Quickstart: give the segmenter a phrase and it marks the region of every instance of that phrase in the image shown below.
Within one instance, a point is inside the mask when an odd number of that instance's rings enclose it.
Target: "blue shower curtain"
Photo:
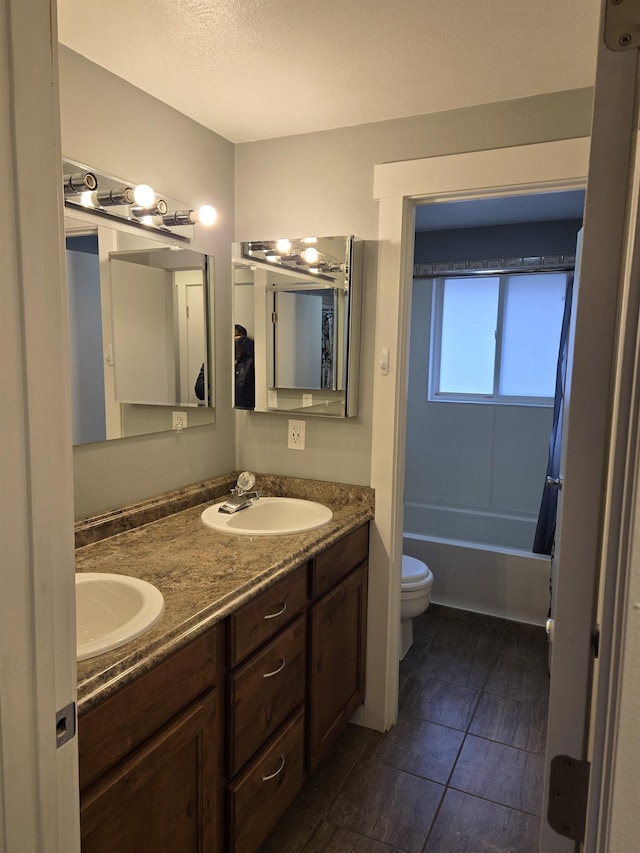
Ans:
[[[560,470],[565,384],[574,276],[570,274],[567,278],[566,296],[560,340],[555,392],[553,420],[546,476],[555,479],[559,478]],[[533,545],[533,552],[552,556],[555,539],[558,493],[558,486],[549,486],[545,479],[539,515]]]

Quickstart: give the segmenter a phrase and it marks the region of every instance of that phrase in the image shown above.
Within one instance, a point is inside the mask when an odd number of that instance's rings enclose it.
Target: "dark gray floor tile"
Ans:
[[[451,787],[538,816],[541,811],[544,771],[544,757],[536,754],[473,736],[467,735],[450,781]]]
[[[349,753],[357,757],[361,756],[370,746],[372,741],[376,741],[380,733],[356,724],[350,723],[340,735],[334,745],[334,749],[338,749]]]
[[[544,754],[546,744],[547,716],[546,702],[531,705],[515,700],[485,692],[481,696],[469,729],[470,733],[521,749]]]
[[[448,620],[434,612],[429,608],[425,613],[413,620],[413,632],[414,644],[422,646],[427,646],[438,634],[442,626],[448,622]]]
[[[446,784],[456,761],[465,733],[422,720],[400,716],[397,723],[378,743],[369,756],[371,761],[378,762],[432,781]]]
[[[404,848],[397,848],[339,827],[323,821],[318,827],[314,834],[303,848],[297,848],[302,853],[404,853]]]
[[[517,664],[548,670],[548,660],[549,646],[545,638],[530,636],[524,633],[513,631],[505,631],[499,654],[500,659]]]
[[[497,660],[483,687],[485,691],[534,705],[539,704],[544,705],[548,702],[549,684],[549,674],[544,670],[507,661]]]
[[[424,853],[538,853],[539,818],[453,790],[448,790],[425,849]]]
[[[403,714],[454,728],[465,732],[470,722],[480,694],[478,690],[426,677],[410,671],[401,682],[399,697],[399,712]]]
[[[441,646],[436,638],[425,650],[414,645],[409,651],[404,661],[408,669],[421,675],[476,689],[482,688],[496,655],[482,654],[476,654],[466,649],[453,648],[449,646]]]
[[[504,632],[504,628],[489,624],[449,619],[445,621],[438,632],[435,642],[441,646],[448,646],[459,649],[464,649],[473,653],[490,653],[495,655],[500,648]]]
[[[327,819],[331,823],[412,853],[421,851],[430,827],[445,789],[440,785],[374,762],[363,762],[355,767],[331,806]]]
[[[334,748],[309,777],[289,808],[260,848],[261,853],[298,853],[327,813],[336,794],[357,762],[355,754]]]

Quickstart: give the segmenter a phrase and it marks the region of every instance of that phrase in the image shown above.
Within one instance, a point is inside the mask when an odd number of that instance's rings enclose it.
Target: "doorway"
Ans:
[[[436,574],[433,600],[444,605],[544,627],[549,611],[550,556],[532,552],[544,484],[553,419],[558,352],[568,281],[574,273],[577,234],[583,223],[584,189],[418,205],[416,209],[415,242],[409,341],[403,552],[426,563]]]
[[[387,636],[382,639],[372,631],[369,636],[372,659],[386,662],[385,726],[392,725],[397,713],[397,683],[398,633],[401,563],[403,531],[403,507],[405,458],[404,437],[406,433],[408,341],[415,213],[417,204],[516,196],[526,193],[584,189],[588,171],[589,139],[584,138],[381,165],[375,168],[374,193],[380,204],[377,304],[375,345],[377,358],[385,349],[389,354],[389,370],[379,369],[374,378],[374,399],[371,482],[376,491],[375,534],[372,538],[370,565],[375,579],[370,592],[371,624],[388,622]],[[584,537],[571,560],[585,559],[585,550],[595,548],[591,537]],[[574,674],[565,655],[561,661],[570,681]]]

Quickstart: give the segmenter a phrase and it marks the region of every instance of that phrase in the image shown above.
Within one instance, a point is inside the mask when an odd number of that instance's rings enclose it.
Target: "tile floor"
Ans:
[[[263,845],[259,853],[461,853],[536,853],[542,803],[543,771],[548,695],[547,647],[543,629],[433,605],[414,625],[414,645],[400,665],[399,719],[396,726],[384,734],[350,724]]]

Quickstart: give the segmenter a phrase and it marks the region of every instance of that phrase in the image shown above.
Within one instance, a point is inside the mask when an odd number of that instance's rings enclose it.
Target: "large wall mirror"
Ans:
[[[310,416],[349,417],[357,414],[358,390],[358,368],[363,241],[350,235],[312,238],[246,242],[233,244],[235,359],[235,408],[267,412],[303,413]]]
[[[194,251],[182,243],[154,238],[95,220],[69,210],[65,216],[73,436],[74,445],[153,433],[214,422],[213,347],[211,323],[213,292],[213,258]]]

